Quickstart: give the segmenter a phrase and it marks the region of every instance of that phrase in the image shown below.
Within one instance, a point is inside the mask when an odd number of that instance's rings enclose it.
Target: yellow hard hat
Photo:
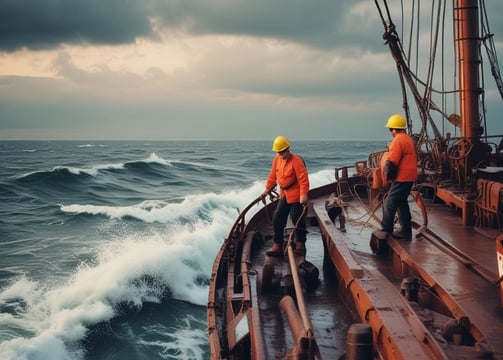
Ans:
[[[272,151],[277,152],[281,152],[289,148],[291,144],[289,140],[285,137],[280,135],[281,136],[277,136],[274,140],[272,148]]]
[[[395,115],[390,116],[385,126],[392,129],[405,129],[406,127],[406,121],[404,117],[402,115],[398,114],[393,114]]]

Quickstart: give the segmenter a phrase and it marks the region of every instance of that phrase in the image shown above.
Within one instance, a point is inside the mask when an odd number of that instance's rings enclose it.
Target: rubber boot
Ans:
[[[295,251],[294,249],[295,254],[300,255],[304,255],[306,252],[305,243],[301,242],[302,241],[297,241],[295,247]]]
[[[283,247],[281,243],[274,242],[272,246],[269,250],[266,251],[266,255],[271,256],[283,256]]]
[[[411,241],[412,239],[412,233],[411,229],[401,229],[401,230],[393,232],[392,235],[394,237],[398,239],[406,240],[407,241]]]

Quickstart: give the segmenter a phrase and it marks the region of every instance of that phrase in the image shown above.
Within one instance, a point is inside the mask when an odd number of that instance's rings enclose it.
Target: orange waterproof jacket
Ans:
[[[269,175],[266,182],[266,189],[272,189],[277,184],[279,187],[279,192],[280,196],[285,195],[287,203],[291,203],[300,202],[300,195],[307,195],[309,191],[309,182],[307,169],[302,158],[290,151],[290,156],[284,160],[278,154],[274,157]]]
[[[387,158],[389,160],[398,167],[397,177],[396,177],[395,181],[404,182],[416,181],[417,177],[417,157],[415,148],[412,138],[405,133],[398,133],[393,139],[389,147],[389,150]]]

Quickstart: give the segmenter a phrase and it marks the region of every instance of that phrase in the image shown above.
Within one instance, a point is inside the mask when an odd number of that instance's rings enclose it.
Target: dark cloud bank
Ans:
[[[0,50],[10,52],[23,48],[35,50],[55,48],[64,43],[120,44],[133,42],[138,37],[156,38],[156,25],[197,34],[245,34],[287,39],[323,47],[335,46],[336,35],[343,32],[341,18],[353,0],[340,1],[326,0],[253,0],[237,0],[233,1],[221,0],[138,0],[134,1],[124,0],[0,0]],[[339,37],[338,45],[344,38]]]

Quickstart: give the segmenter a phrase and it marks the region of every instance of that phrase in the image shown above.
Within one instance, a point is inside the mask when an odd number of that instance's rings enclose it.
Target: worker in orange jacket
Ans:
[[[305,253],[306,230],[304,206],[307,206],[309,187],[308,171],[302,158],[295,154],[290,149],[291,142],[285,136],[277,136],[273,143],[272,150],[277,153],[272,162],[272,166],[265,185],[265,189],[261,198],[265,198],[269,192],[278,185],[280,198],[273,216],[273,246],[267,251],[267,255],[274,256],[278,256],[283,254],[283,234],[289,214],[293,224],[297,224],[295,231],[295,251],[298,253]]]
[[[383,204],[383,217],[381,223],[381,230],[374,234],[379,238],[384,238],[391,233],[394,237],[402,239],[411,240],[412,236],[411,215],[410,208],[408,204],[408,196],[414,183],[417,178],[417,158],[415,145],[412,139],[406,132],[406,120],[402,115],[396,114],[390,117],[386,125],[389,129],[393,137],[393,139],[389,146],[389,150],[387,154],[387,158],[384,165],[383,174],[386,181],[390,181],[391,185]],[[397,212],[401,230],[393,232],[394,226],[394,217]]]

